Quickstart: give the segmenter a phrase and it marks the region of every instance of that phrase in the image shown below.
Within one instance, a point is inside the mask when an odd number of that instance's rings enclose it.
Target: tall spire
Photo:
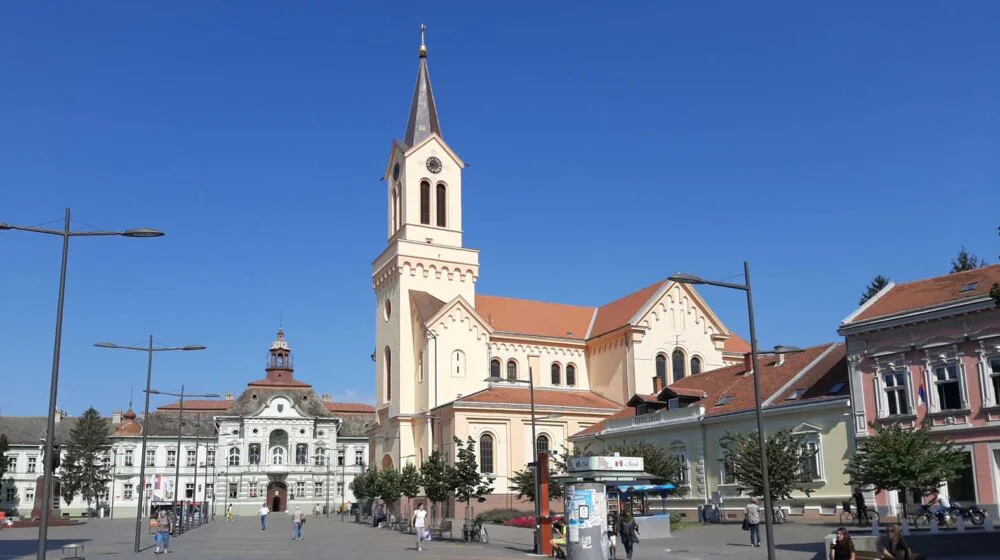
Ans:
[[[442,136],[436,107],[430,81],[427,63],[427,48],[425,42],[426,25],[421,25],[421,42],[419,50],[419,60],[418,75],[408,120],[404,141],[409,146],[413,146],[425,139],[433,133]]]

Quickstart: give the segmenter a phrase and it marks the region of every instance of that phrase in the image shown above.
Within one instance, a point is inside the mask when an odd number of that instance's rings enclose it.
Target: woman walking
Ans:
[[[629,509],[626,509],[619,519],[617,531],[626,554],[626,560],[631,560],[633,553],[633,546],[638,540],[639,528]]]
[[[417,538],[417,550],[422,552],[422,541],[425,540],[425,520],[427,513],[424,503],[422,501],[413,513],[412,524],[414,526]]]
[[[845,527],[839,527],[836,532],[835,541],[831,544],[831,548],[829,556],[829,560],[856,560],[855,549],[849,533]]]
[[[169,553],[169,540],[172,527],[170,518],[165,510],[160,510],[157,519],[157,524],[156,547],[153,553],[158,554],[166,552]]]
[[[745,518],[744,522],[747,526],[750,536],[750,542],[752,547],[761,547],[760,530],[760,510],[757,498],[752,498],[750,502],[745,509]]]

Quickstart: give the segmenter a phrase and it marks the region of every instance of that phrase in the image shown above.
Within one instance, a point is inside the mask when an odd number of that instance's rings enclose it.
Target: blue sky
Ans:
[[[68,205],[83,228],[156,227],[169,233],[159,240],[80,239],[71,248],[59,404],[75,415],[88,406],[123,408],[144,383],[144,355],[92,348],[97,340],[140,345],[151,332],[164,344],[205,343],[207,352],[158,355],[153,386],[165,390],[236,392],[263,375],[264,356],[281,317],[296,356],[297,376],[340,399],[371,400],[374,301],[369,264],[385,245],[383,173],[391,139],[401,137],[417,68],[418,24],[427,23],[431,73],[445,138],[469,164],[464,176],[465,243],[482,251],[478,292],[579,304],[602,304],[682,269],[718,279],[740,274],[743,258],[752,262],[761,344],[811,344],[836,339],[835,328],[876,272],[901,281],[940,274],[961,245],[995,263],[1000,252],[996,198],[1000,176],[1000,6],[993,2],[575,3],[366,3],[244,2],[7,3],[0,12],[0,222],[36,224],[59,220]],[[0,235],[0,378],[0,414],[43,414],[46,408],[59,264],[59,238],[6,231]],[[701,292],[733,330],[746,336],[744,304],[739,294],[706,289]]]

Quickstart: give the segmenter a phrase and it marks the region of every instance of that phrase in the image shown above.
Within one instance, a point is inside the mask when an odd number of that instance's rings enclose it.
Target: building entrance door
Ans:
[[[282,482],[271,482],[267,487],[267,491],[268,503],[272,512],[282,512],[286,511],[287,505],[287,486]]]

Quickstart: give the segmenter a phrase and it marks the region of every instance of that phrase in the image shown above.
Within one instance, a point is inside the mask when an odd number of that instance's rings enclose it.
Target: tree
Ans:
[[[422,482],[421,474],[413,463],[407,463],[402,470],[400,474],[400,492],[409,499],[407,505],[408,510],[412,509],[412,499],[416,497],[419,493]]]
[[[642,457],[645,471],[669,482],[675,485],[674,493],[684,494],[687,490],[684,473],[685,466],[680,459],[669,455],[667,451],[662,447],[643,440],[625,440],[607,445],[605,450],[610,454],[617,453],[624,457]]]
[[[548,450],[548,488],[550,500],[557,500],[562,498],[564,494],[564,484],[558,481],[555,477],[568,471],[568,457],[579,456],[579,452],[575,455],[563,445],[562,458],[558,450]],[[530,502],[535,502],[535,470],[529,467],[515,472],[509,480],[509,490],[516,492],[518,499],[526,499]]]
[[[386,503],[390,510],[399,500],[402,495],[400,483],[400,473],[394,468],[390,468],[379,471],[377,478],[377,496]]]
[[[890,281],[884,276],[879,274],[874,277],[865,290],[859,301],[858,306],[862,305],[868,301],[872,297],[888,285]]]
[[[6,434],[0,433],[0,479],[2,479],[5,474],[7,470],[6,453],[9,448],[9,443]]]
[[[951,273],[961,272],[975,269],[983,267],[987,265],[987,261],[976,256],[968,252],[964,246],[963,246],[956,257],[951,262]]]
[[[793,491],[798,490],[809,496],[813,490],[814,474],[807,466],[816,453],[816,449],[807,449],[804,435],[792,433],[788,428],[767,435],[766,442],[770,495],[772,501],[790,499]],[[752,496],[763,496],[764,492],[763,488],[760,451],[757,432],[744,432],[742,433],[728,433],[719,441],[723,451],[723,468],[727,470],[727,478],[732,475],[741,491]]]
[[[873,486],[877,492],[897,490],[903,492],[917,491],[923,494],[936,492],[941,484],[958,478],[960,470],[966,466],[967,454],[956,449],[949,439],[933,439],[926,425],[916,430],[903,428],[898,425],[882,426],[872,424],[873,435],[858,439],[855,452],[849,459],[844,473],[848,475],[855,486]]]
[[[449,475],[449,469],[440,450],[434,450],[421,466],[420,471],[420,475],[423,481],[425,494],[432,504],[437,504],[445,502],[453,495],[453,487]]]
[[[457,459],[454,466],[449,468],[450,479],[457,500],[466,504],[466,515],[467,523],[470,518],[470,506],[473,499],[482,502],[493,492],[494,477],[487,477],[480,473],[479,466],[475,451],[475,440],[470,436],[465,443],[456,437],[453,438],[457,451]]]
[[[362,515],[366,511],[364,505],[365,501],[369,500],[375,497],[373,494],[374,489],[373,487],[377,482],[377,472],[374,466],[373,466],[355,477],[349,485],[349,487],[361,506],[360,509]]]
[[[107,484],[110,480],[108,457],[111,442],[109,435],[109,421],[101,417],[98,411],[92,407],[85,411],[71,431],[65,459],[62,464],[61,495],[69,504],[75,495],[80,494],[89,507],[107,490]]]

